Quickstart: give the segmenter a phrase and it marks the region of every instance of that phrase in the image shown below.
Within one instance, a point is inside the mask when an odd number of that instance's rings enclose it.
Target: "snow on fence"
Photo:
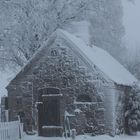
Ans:
[[[0,122],[0,140],[19,140],[23,138],[23,133],[24,135],[23,130],[23,124],[18,121],[14,121],[10,122]]]

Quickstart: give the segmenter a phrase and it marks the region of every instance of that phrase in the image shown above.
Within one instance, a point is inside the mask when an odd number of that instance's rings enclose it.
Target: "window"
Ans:
[[[59,89],[55,88],[46,88],[47,95],[48,94],[59,94],[60,93]]]
[[[62,77],[62,81],[64,86],[69,86],[69,81],[67,77]]]
[[[36,41],[39,41],[39,35],[37,34],[34,35]]]
[[[91,102],[91,98],[87,95],[85,94],[80,95],[78,96],[76,101],[81,102]]]
[[[51,94],[60,94],[60,90],[58,88],[48,87],[50,88],[45,88],[39,89],[39,91],[40,95]]]
[[[57,50],[51,50],[51,56],[57,56],[58,55]]]

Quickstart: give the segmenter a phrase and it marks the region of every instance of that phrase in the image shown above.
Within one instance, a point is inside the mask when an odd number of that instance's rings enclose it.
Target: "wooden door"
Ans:
[[[40,92],[39,93],[39,103],[41,104],[38,104],[38,128],[39,136],[61,136],[62,126],[61,128],[60,117],[60,95],[58,91],[59,90],[54,89],[53,91],[52,87],[49,91],[49,89],[44,89]]]
[[[48,97],[47,99],[43,101],[43,107],[44,111],[43,112],[44,120],[43,125],[46,126],[59,126],[60,124],[60,105],[59,98],[57,97]]]

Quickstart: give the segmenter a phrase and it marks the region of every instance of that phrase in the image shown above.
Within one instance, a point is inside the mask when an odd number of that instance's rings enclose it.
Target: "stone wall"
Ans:
[[[86,132],[93,132],[97,134],[101,134],[105,133],[105,118],[104,113],[105,115],[104,96],[103,85],[109,85],[110,83],[106,80],[101,72],[94,65],[90,65],[79,53],[74,51],[71,47],[69,42],[63,39],[57,38],[55,42],[48,49],[43,55],[39,57],[41,58],[29,67],[28,71],[14,81],[13,84],[8,87],[9,102],[10,110],[10,118],[13,120],[18,112],[24,112],[26,117],[29,125],[33,124],[37,125],[37,111],[35,105],[36,101],[38,101],[38,89],[42,88],[53,87],[59,88],[61,93],[64,97],[63,96],[64,100],[61,106],[61,118],[65,118],[64,117],[64,111],[66,111],[74,117],[69,117],[71,127],[76,129],[79,134]],[[81,95],[86,95],[92,100],[87,102],[83,101],[77,101],[77,98]],[[17,100],[21,99],[20,105],[17,105]],[[62,126],[65,121],[62,120]],[[79,110],[79,112],[76,111]]]

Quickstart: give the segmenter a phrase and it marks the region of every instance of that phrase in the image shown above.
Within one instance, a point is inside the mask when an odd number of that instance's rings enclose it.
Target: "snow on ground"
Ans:
[[[58,138],[60,137],[46,137],[48,138],[44,137],[32,136],[27,136],[27,135],[22,139],[25,140],[67,140],[64,138],[60,138],[62,137]]]
[[[112,137],[106,135],[98,136],[93,137],[86,135],[77,136],[75,140],[140,140],[140,134],[137,136],[130,136],[124,135],[120,136]],[[71,140],[71,138],[65,139],[66,138],[47,137],[48,138],[44,137],[30,136],[25,136],[23,140]]]

